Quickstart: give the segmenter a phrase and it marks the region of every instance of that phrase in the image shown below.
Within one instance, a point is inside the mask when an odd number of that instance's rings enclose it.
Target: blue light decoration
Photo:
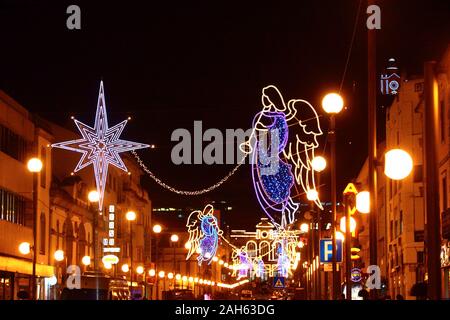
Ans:
[[[285,250],[285,246],[284,241],[279,245],[278,249],[277,272],[278,276],[283,277],[288,277],[288,275],[290,267],[291,262],[290,261],[288,253]]]
[[[315,156],[315,151],[319,146],[318,137],[323,134],[317,113],[311,104],[305,100],[297,99],[292,99],[285,103],[281,94],[275,86],[270,85],[262,89],[262,111],[256,114],[253,120],[253,128],[250,138],[239,147],[243,153],[252,153],[252,173],[253,183],[256,195],[262,209],[265,213],[278,228],[284,228],[295,220],[295,215],[300,205],[292,199],[291,190],[294,185],[294,180],[306,192],[316,189],[314,171],[311,163]],[[323,209],[320,199],[315,199],[315,203],[319,208]],[[295,134],[289,137],[289,128],[295,129]],[[276,216],[281,214],[281,221],[277,221]]]
[[[398,73],[398,67],[396,66],[396,62],[394,58],[390,58],[388,61],[388,65],[386,68],[386,72],[381,74],[380,79],[380,90],[383,95],[397,95],[400,88],[401,77]]]
[[[200,266],[204,262],[208,262],[209,265],[216,254],[218,245],[218,239],[223,233],[219,228],[217,218],[213,215],[214,209],[212,205],[208,204],[202,211],[198,210],[194,211],[190,214],[186,225],[188,229],[189,237],[188,244],[189,242],[189,249],[186,260],[188,260],[194,253],[198,253],[197,261]]]
[[[94,126],[93,128],[75,119],[74,120],[75,124],[82,135],[82,139],[68,141],[52,144],[52,147],[59,148],[71,151],[82,153],[82,156],[74,170],[76,172],[90,165],[93,165],[97,191],[99,195],[99,199],[98,203],[99,211],[102,211],[104,194],[107,178],[109,163],[124,171],[129,172],[119,155],[119,153],[150,147],[148,145],[119,139],[119,138],[127,123],[127,119],[112,127],[108,127],[108,123],[103,84],[101,80],[96,113]]]

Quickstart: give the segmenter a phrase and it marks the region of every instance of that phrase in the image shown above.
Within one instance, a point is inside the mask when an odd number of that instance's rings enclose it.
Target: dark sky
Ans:
[[[134,117],[125,130],[123,138],[158,145],[157,149],[140,151],[149,167],[168,183],[183,189],[198,189],[216,182],[234,167],[223,165],[173,165],[170,160],[170,152],[175,143],[170,141],[172,130],[184,127],[193,132],[193,120],[203,120],[203,128],[249,128],[254,114],[260,109],[261,88],[270,84],[277,85],[287,99],[302,98],[312,102],[321,114],[320,101],[325,92],[339,89],[359,0],[327,1],[264,2],[236,1],[84,1],[42,1],[0,0],[0,87],[28,109],[56,122],[74,127],[69,118],[72,114],[87,124],[93,124],[99,81],[104,79],[110,124],[114,124],[128,116]],[[382,17],[382,29],[377,32],[378,71],[389,57],[395,57],[402,71],[412,74],[420,73],[425,59],[439,59],[450,40],[450,1],[379,0]],[[367,5],[363,0],[354,45],[342,91],[348,108],[338,117],[338,179],[340,188],[357,174],[367,154],[366,104],[367,78],[365,11]],[[208,200],[227,200],[233,208],[229,218],[232,227],[254,225],[262,214],[253,192],[249,166],[245,166],[220,189],[203,197],[183,197],[167,192],[154,183],[148,185],[155,206],[200,206]],[[81,30],[67,30],[66,25],[66,7],[77,3],[81,8]],[[321,181],[327,183],[329,178],[326,172]],[[325,130],[328,124],[324,117],[322,124]]]

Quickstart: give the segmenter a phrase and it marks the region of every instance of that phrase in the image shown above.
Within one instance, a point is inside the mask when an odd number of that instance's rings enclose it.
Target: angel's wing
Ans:
[[[290,137],[284,152],[285,157],[294,165],[295,171],[295,176],[297,183],[301,186],[305,193],[312,189],[316,189],[314,171],[311,163],[315,155],[315,151],[319,146],[317,138],[323,134],[320,125],[318,114],[310,103],[304,100],[289,100],[287,108],[296,110],[296,115],[287,125],[291,127],[296,126],[297,128],[294,138]],[[318,198],[315,202],[318,207],[323,209],[321,202]]]
[[[201,231],[200,228],[200,224],[198,216],[202,213],[201,212],[197,210],[198,211],[194,211],[189,215],[186,226],[188,228],[189,238],[188,243],[190,244],[186,259],[187,260],[195,253],[196,253],[198,249],[200,244],[200,240],[203,236]]]

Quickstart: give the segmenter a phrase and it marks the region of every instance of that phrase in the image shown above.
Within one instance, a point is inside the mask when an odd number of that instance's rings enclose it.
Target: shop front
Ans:
[[[32,263],[31,261],[10,257],[0,256],[0,300],[14,300],[29,299],[31,296],[31,289]],[[52,287],[54,275],[54,267],[49,265],[37,264],[36,271],[37,299],[44,300],[51,299],[52,293]]]
[[[442,278],[443,283],[442,288],[442,294],[443,292],[442,298],[445,299],[450,299],[450,245],[450,241],[445,240],[441,247],[441,251],[440,258],[441,262]]]

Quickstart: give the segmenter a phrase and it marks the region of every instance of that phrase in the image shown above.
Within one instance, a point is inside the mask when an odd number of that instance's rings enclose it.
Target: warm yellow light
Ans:
[[[303,241],[299,241],[297,245],[299,249],[300,248],[303,248],[305,244],[304,243]]]
[[[129,265],[127,264],[123,264],[121,268],[121,270],[125,273],[129,272]]]
[[[228,268],[229,264],[225,262],[224,265],[225,268]]]
[[[200,279],[199,282],[201,284],[203,284],[204,280],[202,279]]]
[[[109,269],[108,270],[112,268],[112,264],[110,263],[104,263],[104,265],[105,269]]]
[[[37,173],[41,171],[43,166],[42,162],[40,159],[36,158],[31,158],[27,163],[27,167],[30,172]]]
[[[168,272],[168,279],[173,279],[174,275],[171,271],[169,274]]]
[[[223,265],[224,263],[224,261],[223,260],[219,260],[219,265]]]
[[[215,257],[214,256],[212,260],[215,262],[216,262],[220,259],[216,256]]]
[[[410,155],[405,151],[401,149],[393,149],[385,153],[385,166],[384,171],[385,175],[391,179],[396,180],[401,180],[407,177],[411,172],[413,168],[413,161]]]
[[[129,221],[135,221],[136,219],[136,213],[133,211],[128,211],[126,214],[126,219]]]
[[[181,279],[181,275],[180,274],[176,274],[175,278],[176,280],[180,280]]]
[[[165,272],[164,271],[160,271],[158,274],[158,275],[160,278],[164,278],[165,276]]]
[[[343,233],[339,231],[336,231],[335,235],[336,239],[337,240],[341,240],[343,242],[345,241],[345,237]]]
[[[189,277],[188,281],[191,283],[195,282],[194,281],[194,278],[193,277]]]
[[[189,241],[185,243],[185,249],[190,250],[191,248],[191,244]]]
[[[143,274],[144,272],[144,268],[142,266],[138,266],[136,269],[136,272],[139,274]]]
[[[316,156],[312,159],[311,163],[313,170],[318,171],[316,172],[320,172],[323,171],[326,167],[326,163],[327,165],[325,158],[321,156]]]
[[[306,223],[304,223],[300,225],[300,231],[304,233],[308,232],[309,228],[309,225]]]
[[[170,236],[172,237],[170,238],[171,242],[178,242],[179,238],[178,235],[174,234]]]
[[[155,269],[150,269],[149,271],[149,275],[150,277],[154,277],[156,274],[156,273]]]
[[[336,114],[340,112],[343,108],[344,104],[344,102],[342,98],[339,94],[335,93],[329,93],[323,98],[322,102],[322,106],[325,112],[329,114]]]
[[[99,197],[100,197],[98,192],[94,190],[88,193],[88,198],[89,202],[97,202],[99,201]]]
[[[308,200],[311,201],[316,201],[318,198],[318,194],[317,190],[313,189],[308,189],[307,193],[306,194]]]
[[[63,260],[64,260],[64,251],[62,250],[56,250],[54,254],[54,259],[59,262]]]
[[[346,231],[346,217],[342,217],[340,221],[340,230],[345,233]],[[352,217],[350,217],[350,232],[352,232],[353,233],[356,229],[356,220]]]
[[[83,265],[87,266],[91,264],[91,257],[89,256],[84,256],[82,259],[82,261]]]
[[[197,277],[195,277],[194,280],[195,283],[198,283],[199,282],[199,278]]]
[[[19,248],[19,252],[24,255],[26,255],[30,253],[31,251],[31,247],[30,243],[26,242],[22,242],[21,244],[20,242]]]
[[[356,196],[356,208],[358,212],[363,213],[365,214],[370,212],[370,193],[367,191],[360,191]]]
[[[153,232],[155,233],[159,233],[163,230],[162,229],[161,225],[157,224],[158,225],[154,225],[153,228]]]
[[[199,254],[201,253],[201,249],[199,246],[196,250],[196,253]]]
[[[183,282],[187,281],[188,277],[187,279],[187,276],[183,276],[182,279]]]

